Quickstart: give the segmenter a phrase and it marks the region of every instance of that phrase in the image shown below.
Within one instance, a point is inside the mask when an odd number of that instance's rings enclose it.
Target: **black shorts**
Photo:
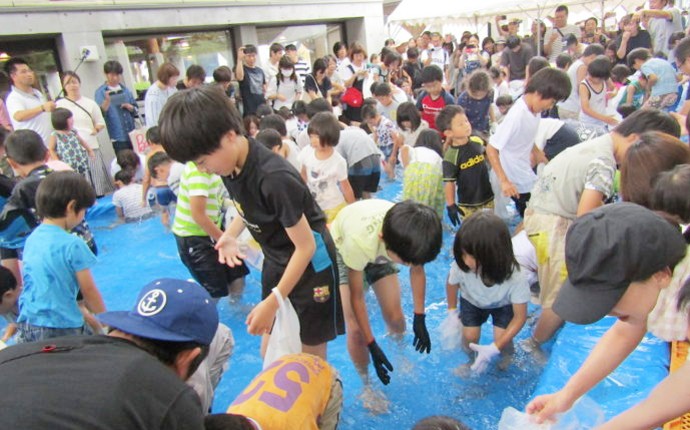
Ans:
[[[245,264],[233,268],[219,262],[218,259],[218,251],[214,249],[214,244],[210,237],[206,236],[198,236],[182,237],[175,235],[178,250],[181,260],[195,280],[206,289],[213,298],[223,297],[228,295],[228,285],[237,279],[245,276],[249,274],[249,270]]]
[[[0,259],[4,260],[13,259],[21,259],[20,255],[21,251],[21,247],[20,249],[6,248],[0,248]]]
[[[310,263],[292,291],[288,296],[298,316],[300,324],[300,335],[303,345],[318,345],[333,340],[337,336],[345,333],[345,329],[340,292],[338,286],[338,273],[333,242],[329,234],[325,234],[324,239],[326,250],[317,248],[316,254],[326,251],[331,264],[327,268],[315,273],[313,264]],[[265,259],[262,274],[262,299],[268,297],[283,275],[285,267]]]
[[[468,301],[461,297],[460,300],[460,316],[462,324],[467,327],[479,327],[487,321],[490,315],[492,319],[493,326],[505,329],[513,318],[514,314],[512,304],[497,308],[485,309],[478,308]]]
[[[353,190],[355,198],[360,199],[362,196],[363,192],[373,193],[377,192],[381,174],[381,169],[380,154],[373,154],[352,165],[348,170],[348,179]]]

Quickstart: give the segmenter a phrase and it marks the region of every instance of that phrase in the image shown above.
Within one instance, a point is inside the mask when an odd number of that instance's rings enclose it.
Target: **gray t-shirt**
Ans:
[[[529,207],[539,213],[552,214],[575,220],[580,199],[583,191],[587,189],[601,192],[605,198],[610,197],[613,191],[613,183],[616,167],[613,148],[613,143],[610,133],[571,147],[558,155],[545,166],[532,190]]]
[[[528,283],[520,270],[515,269],[511,277],[502,283],[487,287],[476,273],[472,272],[463,272],[454,261],[451,265],[448,279],[448,283],[452,285],[459,285],[461,297],[480,309],[491,309],[513,304],[523,304],[529,302],[530,298],[530,292]]]
[[[503,51],[501,58],[501,65],[509,69],[509,81],[520,80],[524,80],[526,75],[526,68],[531,58],[535,56],[530,45],[526,43],[521,43],[521,49],[517,52],[515,52],[509,48],[506,47]]]
[[[336,148],[338,152],[347,162],[348,168],[367,157],[376,154],[381,154],[373,139],[363,130],[356,127],[348,127],[341,130],[339,142]]]

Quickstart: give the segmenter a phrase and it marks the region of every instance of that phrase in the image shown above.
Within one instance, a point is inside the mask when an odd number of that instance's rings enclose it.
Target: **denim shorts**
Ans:
[[[85,326],[74,328],[57,328],[38,326],[23,322],[16,324],[18,329],[16,340],[17,343],[25,343],[39,341],[57,337],[89,334],[86,330]]]
[[[460,317],[463,325],[467,327],[479,327],[487,321],[490,315],[492,319],[493,326],[505,329],[513,318],[514,314],[512,304],[496,308],[484,309],[477,307],[468,301],[461,297],[460,302]]]
[[[368,263],[364,270],[364,278],[369,285],[372,285],[379,280],[390,275],[399,273],[399,270],[396,264],[392,262],[382,263],[383,264],[375,263]],[[337,259],[339,279],[339,285],[349,285],[348,272],[348,268],[345,264],[340,253],[337,253]]]

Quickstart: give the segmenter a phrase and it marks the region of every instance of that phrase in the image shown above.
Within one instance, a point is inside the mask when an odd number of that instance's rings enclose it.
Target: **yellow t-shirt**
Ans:
[[[383,219],[388,211],[395,204],[385,200],[369,199],[356,202],[340,210],[330,228],[330,232],[336,247],[347,267],[354,270],[363,271],[366,265],[382,259],[390,261],[383,242],[379,236],[382,230]]]
[[[258,423],[263,430],[281,430],[291,428],[309,430],[318,430],[317,419],[325,410],[329,400],[335,371],[327,362],[316,356],[303,353],[283,356],[258,375],[233,402],[228,409],[228,413],[239,414],[252,419]]]

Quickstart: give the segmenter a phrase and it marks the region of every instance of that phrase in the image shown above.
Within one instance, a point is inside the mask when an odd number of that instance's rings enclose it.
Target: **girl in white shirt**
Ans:
[[[277,110],[284,106],[291,108],[294,102],[301,99],[303,89],[299,78],[295,70],[295,65],[289,57],[286,55],[280,59],[278,64],[279,70],[277,74],[270,79],[267,90],[267,99],[272,101],[273,110]]]

